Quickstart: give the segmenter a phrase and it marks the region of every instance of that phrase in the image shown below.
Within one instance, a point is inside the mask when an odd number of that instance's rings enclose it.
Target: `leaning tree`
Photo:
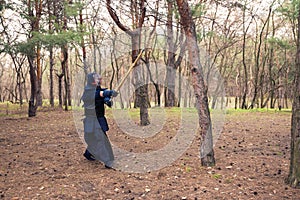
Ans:
[[[141,30],[143,26],[145,18],[146,10],[146,0],[132,1],[131,0],[130,7],[132,14],[131,15],[134,29],[131,29],[123,24],[120,20],[115,10],[113,9],[111,0],[107,0],[106,5],[109,13],[111,17],[120,29],[129,35],[131,40],[132,53],[131,58],[132,56],[132,63],[137,57],[140,52],[141,44]],[[133,72],[134,76],[135,94],[135,107],[140,107],[140,125],[145,126],[150,124],[149,116],[147,106],[148,108],[147,102],[148,102],[147,98],[148,92],[147,85],[143,84],[142,75],[142,71],[139,66],[140,62],[138,61],[135,68]]]
[[[177,0],[177,4],[179,12],[181,18],[181,22],[185,32],[186,36],[187,47],[188,51],[189,67],[192,73],[192,82],[196,99],[196,106],[198,111],[200,132],[201,138],[201,150],[200,148],[201,163],[203,166],[207,166],[214,165],[215,161],[213,148],[212,133],[212,126],[209,109],[208,102],[207,90],[207,86],[205,85],[203,71],[200,61],[199,48],[197,42],[196,28],[192,16],[191,10],[186,0]]]

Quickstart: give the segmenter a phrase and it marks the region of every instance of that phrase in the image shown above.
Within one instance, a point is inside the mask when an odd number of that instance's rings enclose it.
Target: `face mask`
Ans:
[[[95,73],[93,76],[94,80],[94,81],[98,86],[100,83],[100,79],[101,79],[100,75]]]

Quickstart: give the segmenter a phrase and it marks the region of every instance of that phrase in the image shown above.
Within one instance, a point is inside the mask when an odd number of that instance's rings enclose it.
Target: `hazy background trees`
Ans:
[[[93,0],[87,1],[55,1],[37,1],[15,1],[11,3],[5,0],[1,10],[1,67],[4,77],[0,86],[1,94],[1,101],[8,101],[20,103],[29,102],[36,98],[34,103],[36,107],[41,105],[42,99],[54,106],[54,98],[58,105],[67,109],[71,102],[71,87],[77,70],[96,71],[108,76],[123,75],[118,58],[113,61],[118,68],[105,68],[107,71],[115,69],[114,73],[100,71],[105,67],[101,64],[106,55],[101,49],[103,41],[109,39],[113,40],[114,35],[122,33],[109,14],[106,2]],[[208,59],[202,59],[203,63],[208,69],[213,66],[218,68],[223,78],[226,91],[226,98],[227,106],[238,108],[286,108],[291,106],[291,94],[292,74],[295,70],[295,63],[292,55],[295,50],[297,23],[292,17],[288,1],[229,1],[225,2],[214,0],[190,3],[193,16],[197,28],[196,33],[201,52],[206,55]],[[176,106],[180,105],[180,100],[175,98],[174,81],[174,72],[184,76],[188,75],[185,52],[185,38],[182,32],[182,26],[175,1],[150,1],[144,2],[112,1],[114,11],[122,25],[132,30],[139,27],[144,27],[157,31],[157,27],[165,28],[167,39],[165,52],[150,52],[149,61],[164,59],[167,69],[166,80],[165,88],[149,87],[150,91],[145,91],[156,95],[160,91],[160,105],[169,106]],[[110,86],[114,86],[119,78],[107,77],[106,81],[112,80]],[[209,94],[210,105],[214,106],[213,94]],[[32,85],[35,92],[29,90]],[[155,99],[148,97],[150,102]]]

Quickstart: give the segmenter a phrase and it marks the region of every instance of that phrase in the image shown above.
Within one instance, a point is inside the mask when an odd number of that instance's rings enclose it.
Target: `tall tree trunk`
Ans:
[[[80,19],[80,29],[82,34],[81,39],[81,44],[83,60],[82,59],[83,63],[84,71],[87,76],[88,73],[88,68],[86,58],[86,50],[84,41],[83,32],[84,32],[83,27],[83,20],[82,9],[80,9],[79,17]],[[95,64],[96,57],[95,52],[95,48],[94,49],[94,69],[96,73],[96,62]],[[95,47],[94,41],[94,33],[92,32],[93,39],[93,43],[94,47]]]
[[[49,90],[50,102],[51,107],[54,107],[54,92],[53,88],[54,86],[53,77],[54,63],[53,52],[53,48],[54,47],[50,46],[49,51],[49,56],[50,70],[49,68],[50,75],[49,80],[50,78],[50,86]],[[49,33],[52,34],[53,34],[52,19],[51,9],[55,9],[54,6],[51,8],[51,3],[54,3],[50,1],[48,3],[48,7],[49,29]]]
[[[287,95],[289,84],[288,85],[289,79],[289,73],[290,67],[286,66],[288,65],[287,56],[287,52],[285,48],[284,61],[284,67],[286,70],[284,75],[283,86],[284,87],[283,94],[283,102],[282,107],[284,108],[288,108],[287,98],[288,94]]]
[[[135,87],[135,103],[134,107],[139,107],[140,109],[140,125],[143,126],[150,124],[149,116],[148,111],[148,85],[144,83],[142,70],[141,67],[140,61],[138,61],[134,69],[133,70],[134,81]],[[139,53],[140,42],[140,30],[136,31],[139,32],[138,34],[134,34],[131,38],[132,44],[132,63],[136,59]]]
[[[161,93],[159,84],[153,81],[151,82],[154,84],[156,92],[157,106],[159,106],[160,108],[161,104]],[[154,55],[154,53],[155,52],[151,51],[151,55],[154,63],[155,63],[155,74],[157,78],[158,76],[158,67],[156,59]],[[149,70],[150,70],[149,67],[150,66],[147,66]],[[155,41],[155,43],[157,39],[156,37]]]
[[[28,116],[31,117],[36,116],[37,107],[42,103],[41,89],[42,77],[40,59],[40,48],[38,44],[35,52],[34,47],[31,52],[27,55],[29,64],[30,72],[31,93],[29,102],[28,111]],[[31,31],[34,32],[39,32],[39,22],[41,17],[42,11],[42,1],[36,0],[34,2],[34,8],[32,2],[28,0],[27,5],[28,10],[28,14],[30,17]],[[29,40],[31,40],[34,36],[30,35]],[[36,55],[36,62],[34,62],[35,58]],[[34,16],[34,11],[35,9],[35,14]]]
[[[155,100],[155,105],[160,106],[161,101],[160,96],[161,95],[159,83],[155,81],[154,82],[153,76],[150,69],[150,57],[152,57],[154,65],[155,65],[155,72],[156,80],[158,81],[158,68],[156,59],[154,55],[154,51],[148,50],[150,49],[145,49],[145,56],[143,60],[147,68],[147,69],[151,83],[154,85],[155,89],[155,97],[154,102]],[[152,47],[154,50],[157,44],[157,34],[154,33],[156,33],[157,23],[159,12],[158,13],[159,5],[159,1],[157,1],[155,7],[156,13],[154,17],[153,28],[150,33],[149,36],[148,40],[145,46],[148,47],[152,46],[151,45],[151,42],[153,42],[153,47]]]
[[[166,74],[166,78],[165,99],[165,106],[168,107],[174,107],[175,105],[175,80],[176,76],[175,63],[175,46],[174,42],[173,23],[173,12],[174,8],[173,3],[175,3],[171,0],[167,0],[168,13],[167,14],[167,41],[168,47],[167,64],[166,69],[167,67]]]
[[[181,105],[182,91],[182,73],[181,75],[182,71],[182,68],[183,67],[179,66],[179,70],[178,81],[178,100],[177,107],[180,107]]]
[[[246,59],[246,48],[247,34],[251,24],[253,20],[253,18],[252,17],[247,27],[245,26],[246,24],[246,2],[244,6],[243,4],[243,39],[242,56],[242,60],[244,71],[243,89],[243,92],[241,102],[241,108],[243,109],[247,109],[247,94],[249,90],[248,81],[248,73]]]
[[[112,73],[111,78],[109,85],[109,88],[112,89],[113,81],[115,77],[116,71],[115,67],[114,66],[114,61],[117,67],[118,63],[117,58],[116,56],[114,50],[115,52],[115,39],[113,42],[113,48],[111,50],[111,56],[109,57],[113,58],[111,60]]]
[[[200,131],[201,141],[200,155],[201,157],[201,164],[204,166],[208,166],[215,165],[215,161],[213,148],[212,133],[212,126],[211,122],[209,109],[208,105],[207,88],[205,85],[203,72],[202,67],[200,61],[199,48],[197,43],[196,30],[194,21],[193,21],[191,12],[187,0],[176,0],[177,2],[183,28],[184,28],[187,39],[188,55],[190,63],[189,62],[189,67],[192,73],[192,82],[196,99],[196,106],[198,111]]]
[[[300,50],[298,46],[297,55],[297,69],[298,69],[296,77],[295,87],[295,91],[294,93],[295,95],[293,103],[292,113],[291,144],[291,152],[290,167],[288,180],[289,184],[293,187],[300,188],[300,69]]]
[[[66,105],[71,106],[72,106],[72,102],[71,89],[71,82],[70,77],[71,79],[70,71],[72,70],[70,70],[68,62],[67,61],[66,67],[66,71],[67,77],[66,75],[67,80],[66,78],[67,90],[68,88],[67,92],[68,104]]]
[[[294,95],[293,105],[292,109],[291,140],[291,149],[290,168],[289,172],[288,181],[291,186],[296,188],[300,188],[300,8],[298,11],[298,31],[297,44],[296,63],[296,67]]]
[[[37,84],[36,99],[37,106],[42,106],[42,76],[41,57],[41,48],[39,44],[37,44],[36,49],[36,62]],[[39,32],[40,26],[40,21],[42,13],[42,0],[35,0],[35,7],[36,15],[35,20],[34,31]]]
[[[37,106],[42,106],[42,77],[41,60],[41,49],[39,45],[38,44],[37,51],[36,65],[37,69],[37,97],[36,95],[37,101]]]
[[[62,68],[62,72],[64,75],[64,86],[65,92],[64,97],[64,106],[66,111],[68,110],[68,106],[71,106],[71,100],[70,83],[69,69],[68,62],[68,44],[64,44],[62,47],[61,51],[62,55],[62,60],[61,64]],[[63,31],[67,31],[67,19],[66,8],[64,8],[63,25]]]
[[[29,117],[33,117],[36,116],[37,107],[36,100],[37,82],[36,73],[34,63],[34,57],[31,55],[28,56],[28,60],[30,71],[29,69],[30,77],[31,89],[31,93],[29,101],[28,110],[28,115]]]
[[[156,101],[156,97],[155,100],[156,103],[159,107],[160,105],[160,95],[161,95],[160,93],[159,84],[154,81],[153,76],[150,69],[150,57],[152,53],[153,52],[146,49],[145,52],[145,56],[144,60],[143,60],[146,66],[148,74],[149,74],[149,78],[152,84],[153,84],[155,88],[155,92],[157,99],[157,103]],[[155,61],[155,58],[154,59]]]
[[[53,90],[54,86],[53,75],[54,65],[53,52],[53,48],[51,47],[49,51],[50,68],[50,103],[51,107],[54,107],[54,88]]]
[[[62,72],[61,74],[57,74],[58,80],[58,94],[59,106],[61,109],[63,105],[62,94],[62,79],[64,75]]]
[[[68,50],[67,46],[68,46],[67,44],[63,46],[61,52],[63,58],[61,64],[62,68],[62,72],[64,79],[64,92],[65,92],[63,96],[65,97],[64,100],[64,108],[67,112],[68,108],[68,105],[71,103],[69,98],[70,98],[69,84],[69,80],[68,63]]]
[[[168,4],[167,25],[167,38],[168,50],[166,72],[166,76],[165,99],[165,106],[168,107],[172,107],[176,106],[175,92],[175,88],[176,72],[182,61],[183,56],[185,51],[185,48],[186,44],[183,37],[184,35],[183,31],[181,27],[177,27],[176,36],[174,39],[173,23],[174,1],[172,0],[167,0]],[[179,36],[180,50],[180,52],[176,60],[177,43],[178,37],[178,36]]]

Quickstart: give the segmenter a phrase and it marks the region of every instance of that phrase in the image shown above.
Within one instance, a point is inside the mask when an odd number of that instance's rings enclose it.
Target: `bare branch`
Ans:
[[[132,31],[130,29],[120,22],[119,18],[116,13],[114,9],[111,6],[111,0],[107,0],[106,2],[106,6],[110,15],[120,29],[127,33],[127,34],[132,35]]]

